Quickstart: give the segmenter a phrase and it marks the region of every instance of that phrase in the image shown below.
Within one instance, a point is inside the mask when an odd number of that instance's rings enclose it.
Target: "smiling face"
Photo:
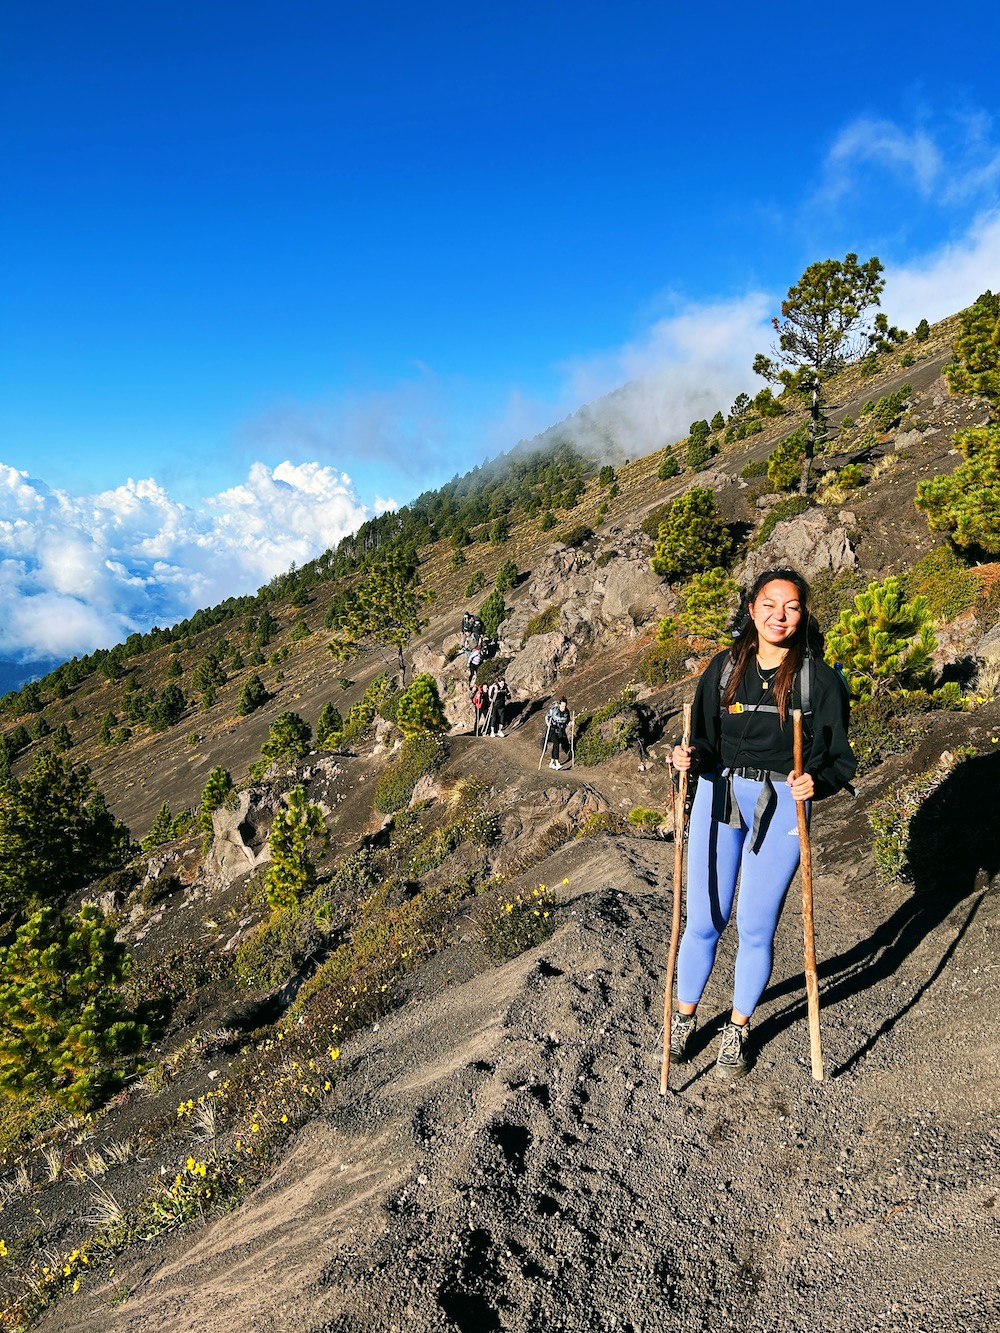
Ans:
[[[776,648],[785,648],[797,632],[803,613],[801,594],[794,584],[785,580],[775,579],[764,585],[749,608],[750,614],[758,634],[758,642]]]

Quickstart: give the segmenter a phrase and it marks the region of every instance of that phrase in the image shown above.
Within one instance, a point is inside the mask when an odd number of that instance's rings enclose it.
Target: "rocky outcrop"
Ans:
[[[214,888],[226,884],[269,860],[268,836],[274,816],[281,805],[281,799],[269,787],[250,787],[240,792],[233,808],[220,807],[213,814],[213,841],[205,860],[205,876]]]
[[[822,573],[857,568],[858,560],[846,528],[839,522],[834,522],[822,509],[814,508],[794,518],[778,523],[764,545],[748,555],[744,569],[744,579],[748,585],[762,572],[772,566],[786,565],[798,570],[808,579]]]
[[[571,669],[577,661],[577,646],[573,640],[560,630],[553,633],[533,635],[522,650],[513,657],[507,669],[506,675],[513,697],[520,698],[535,696],[546,692],[556,680],[560,672]]]

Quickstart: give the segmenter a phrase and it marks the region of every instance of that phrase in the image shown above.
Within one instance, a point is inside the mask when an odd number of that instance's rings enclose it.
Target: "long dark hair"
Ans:
[[[758,650],[758,633],[749,610],[765,586],[774,580],[791,583],[798,593],[801,610],[801,620],[794,636],[788,643],[788,650],[778,670],[774,685],[774,699],[783,725],[786,719],[787,707],[793,683],[807,653],[822,655],[823,643],[818,624],[808,607],[809,585],[799,572],[789,567],[774,567],[761,572],[744,596],[737,618],[734,643],[730,651],[733,669],[722,699],[723,707],[733,703],[739,686],[751,660]]]

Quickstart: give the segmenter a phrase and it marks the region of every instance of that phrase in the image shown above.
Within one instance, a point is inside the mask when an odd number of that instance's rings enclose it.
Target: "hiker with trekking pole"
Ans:
[[[572,722],[572,717],[566,698],[562,698],[555,704],[551,705],[546,714],[546,737],[543,743],[543,755],[546,747],[551,739],[551,756],[549,767],[558,770],[563,767],[559,758],[561,751],[571,757],[574,751],[567,734]]]
[[[812,803],[849,786],[857,765],[848,741],[849,697],[837,673],[822,661],[822,637],[808,607],[808,585],[799,572],[781,566],[761,573],[747,595],[745,617],[738,626],[732,647],[714,657],[699,681],[693,704],[690,743],[676,744],[670,758],[675,770],[698,778],[688,831],[686,922],[677,957],[677,1006],[671,1017],[670,1057],[680,1064],[693,1054],[699,1003],[713,966],[719,939],[730,917],[739,884],[736,914],[738,940],[731,1016],[724,1027],[716,1063],[717,1075],[725,1081],[742,1077],[750,1065],[749,1024],[772,970],[774,937],[785,898],[802,856],[804,871],[808,869],[808,923],[806,927],[806,875],[802,880],[814,1077],[817,1073],[818,1007],[814,957],[808,958],[812,929],[808,828]],[[797,758],[792,713],[800,711],[804,734],[801,759]]]
[[[489,706],[484,729],[487,735],[504,738],[506,734],[504,730],[506,715],[506,707],[510,699],[510,692],[504,676],[502,674],[489,685],[487,692],[489,701]]]

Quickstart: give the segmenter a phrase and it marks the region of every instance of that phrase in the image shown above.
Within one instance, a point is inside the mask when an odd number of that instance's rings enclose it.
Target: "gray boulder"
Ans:
[[[234,809],[222,807],[213,812],[213,841],[205,860],[205,878],[214,886],[225,885],[269,860],[268,835],[275,815],[282,802],[268,787],[253,787],[239,792]]]

